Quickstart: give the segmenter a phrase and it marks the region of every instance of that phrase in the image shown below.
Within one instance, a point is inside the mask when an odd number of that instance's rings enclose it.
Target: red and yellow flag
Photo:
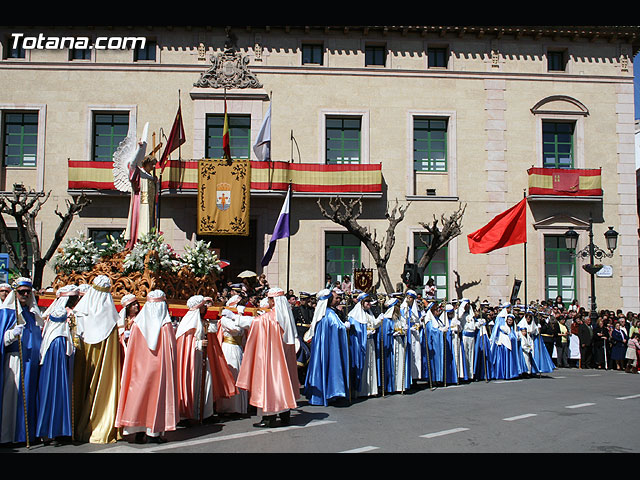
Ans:
[[[602,196],[601,169],[564,169],[533,167],[528,169],[528,183],[530,195],[548,195],[571,196]]]
[[[227,107],[226,100],[225,98],[224,110],[224,114],[223,137],[223,149],[224,155],[227,160],[231,160],[230,145],[229,127],[228,122]]]

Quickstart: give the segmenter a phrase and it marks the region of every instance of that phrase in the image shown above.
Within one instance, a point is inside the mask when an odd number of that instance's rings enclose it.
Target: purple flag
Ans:
[[[273,234],[270,240],[269,246],[261,261],[261,265],[264,267],[269,263],[275,250],[277,240],[279,239],[288,238],[290,234],[289,229],[289,206],[291,194],[291,186],[289,186],[282,208],[275,226]]]

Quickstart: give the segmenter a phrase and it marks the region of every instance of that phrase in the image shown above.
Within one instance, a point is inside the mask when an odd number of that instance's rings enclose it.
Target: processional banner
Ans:
[[[225,160],[199,160],[198,165],[198,184],[197,231],[199,235],[238,235],[245,236],[249,235],[249,216],[251,169],[250,161],[236,160],[229,162]]]

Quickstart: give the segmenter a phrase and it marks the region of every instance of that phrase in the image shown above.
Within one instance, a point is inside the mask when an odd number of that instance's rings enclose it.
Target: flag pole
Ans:
[[[271,149],[269,146],[269,154],[267,159],[268,163],[268,189],[271,190],[272,188],[272,183],[274,171],[274,167],[273,162],[271,156]],[[269,112],[268,110],[269,115],[272,115],[271,106],[272,108],[272,91],[270,91],[269,98]],[[271,142],[271,136],[269,133],[269,142]]]
[[[527,241],[525,241],[524,244],[524,289],[525,309],[526,309],[528,304],[527,291],[527,284],[528,280],[527,275]],[[523,197],[526,202],[526,189],[524,189],[523,192]],[[525,206],[525,219],[526,217],[526,204]],[[525,223],[525,230],[526,228],[526,221]]]
[[[289,234],[287,239],[288,243],[287,254],[287,293],[289,292],[290,280],[290,265],[291,243],[291,231],[290,227],[291,223],[292,207],[291,203],[292,195],[292,183],[290,178],[289,180],[289,185],[287,195],[289,195],[289,205],[288,226],[288,230]]]

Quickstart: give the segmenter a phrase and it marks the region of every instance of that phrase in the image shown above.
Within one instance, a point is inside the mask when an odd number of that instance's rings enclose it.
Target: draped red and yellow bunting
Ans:
[[[528,171],[528,179],[529,195],[536,195],[577,196],[602,196],[601,169],[563,169],[531,167]]]
[[[252,192],[267,191],[286,191],[291,180],[293,193],[344,194],[382,194],[382,179],[381,164],[354,164],[336,165],[282,162],[251,161],[251,183],[250,187]],[[115,190],[113,183],[112,162],[78,161],[68,160],[68,190]],[[189,161],[169,160],[161,178],[161,187],[163,191],[172,190],[195,193],[198,189],[198,161]]]

